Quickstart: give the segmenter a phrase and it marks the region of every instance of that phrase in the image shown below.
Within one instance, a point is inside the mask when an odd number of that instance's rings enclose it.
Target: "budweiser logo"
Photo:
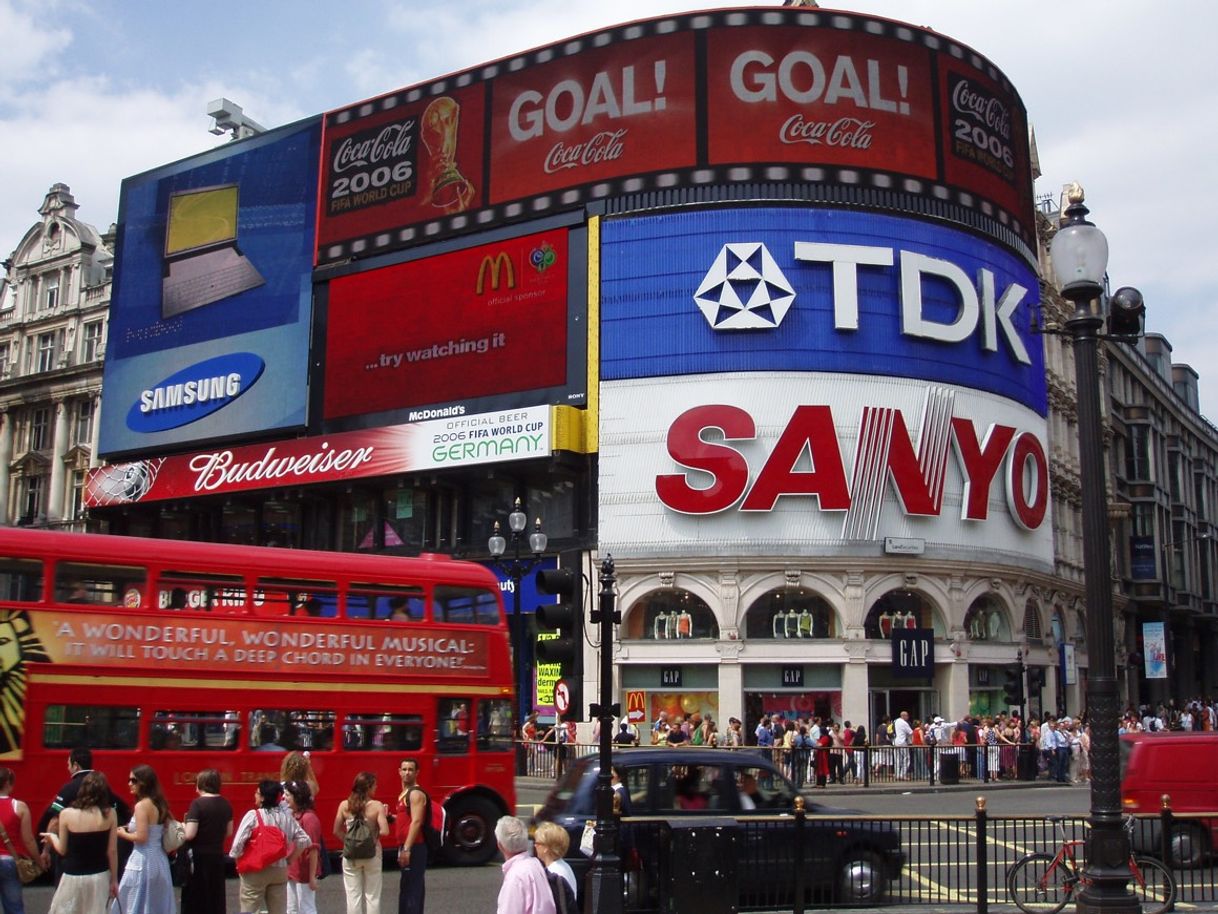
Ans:
[[[591,165],[615,160],[621,157],[624,151],[623,140],[627,132],[626,128],[613,131],[602,131],[584,142],[569,145],[561,142],[555,144],[547,155],[543,166],[545,173],[550,174],[566,169]]]
[[[189,469],[197,474],[194,484],[195,492],[211,491],[236,484],[288,479],[298,479],[351,470],[371,460],[375,448],[368,446],[333,450],[328,443],[324,442],[314,452],[276,457],[276,447],[268,447],[258,459],[238,461],[231,450],[195,455],[190,461]]]
[[[415,120],[411,118],[397,123],[386,125],[373,135],[362,134],[344,138],[339,144],[334,154],[332,170],[335,175],[354,168],[393,161],[409,155],[413,147],[415,132]]]
[[[857,149],[869,149],[872,141],[871,130],[876,126],[874,122],[851,117],[844,117],[831,121],[806,120],[802,114],[795,114],[786,120],[780,130],[780,141],[786,144],[806,143],[812,145],[824,145],[830,147]]]
[[[998,99],[985,90],[974,89],[968,80],[960,80],[955,86],[952,93],[952,104],[955,111],[973,118],[1004,138],[1010,140],[1010,115],[1006,106]]]

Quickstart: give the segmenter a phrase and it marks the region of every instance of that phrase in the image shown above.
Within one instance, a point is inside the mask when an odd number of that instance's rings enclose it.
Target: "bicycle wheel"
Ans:
[[[1012,900],[1020,909],[1028,914],[1055,914],[1063,909],[1072,896],[1073,882],[1065,865],[1055,865],[1055,858],[1045,853],[1033,853],[1025,856],[1014,865],[1008,874],[1007,887]]]
[[[1162,914],[1172,910],[1176,899],[1177,891],[1176,881],[1168,868],[1159,860],[1147,857],[1137,857],[1131,870],[1131,888],[1138,899],[1144,914]]]

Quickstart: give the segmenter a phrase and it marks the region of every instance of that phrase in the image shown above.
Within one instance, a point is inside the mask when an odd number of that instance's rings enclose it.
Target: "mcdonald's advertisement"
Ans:
[[[569,376],[567,343],[569,246],[566,228],[517,237],[336,278],[329,283],[323,418],[329,420],[521,392],[565,387]]]

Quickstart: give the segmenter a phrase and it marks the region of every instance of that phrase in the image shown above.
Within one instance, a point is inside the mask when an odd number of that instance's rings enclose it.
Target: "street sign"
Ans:
[[[646,708],[646,696],[644,690],[631,690],[626,692],[627,716],[630,723],[641,723],[647,719]]]
[[[553,695],[555,710],[560,717],[566,714],[570,710],[571,698],[570,688],[565,680],[560,679],[555,682]]]

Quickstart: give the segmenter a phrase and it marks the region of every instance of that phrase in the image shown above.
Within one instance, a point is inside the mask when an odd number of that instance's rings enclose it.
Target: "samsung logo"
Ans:
[[[252,352],[227,354],[203,361],[182,370],[143,390],[129,411],[126,424],[133,431],[147,433],[181,427],[210,415],[232,402],[251,388],[265,370],[265,362]]]

